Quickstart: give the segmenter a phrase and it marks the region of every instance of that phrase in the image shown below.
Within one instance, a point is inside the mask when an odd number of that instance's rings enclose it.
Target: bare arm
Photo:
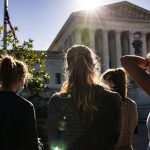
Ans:
[[[150,95],[150,75],[145,72],[144,68],[147,63],[147,60],[145,58],[137,56],[131,55],[127,55],[122,57],[121,58],[121,63],[122,65],[125,69],[138,84]]]

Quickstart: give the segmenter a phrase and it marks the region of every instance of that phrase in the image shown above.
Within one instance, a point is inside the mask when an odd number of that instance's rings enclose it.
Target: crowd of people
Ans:
[[[101,66],[99,60],[94,52],[88,47],[84,45],[74,45],[66,51],[64,62],[65,66],[65,79],[59,92],[52,95],[48,105],[49,109],[47,123],[49,150],[133,150],[132,142],[134,131],[138,123],[137,105],[134,100],[133,100],[127,96],[128,91],[127,88],[127,71],[135,81],[150,95],[150,88],[149,84],[150,80],[150,76],[148,72],[150,71],[150,54],[145,58],[138,56],[130,55],[122,56],[121,59],[122,68],[114,68],[106,70],[102,75],[101,72]],[[31,76],[28,70],[28,66],[23,62],[18,60],[11,56],[7,55],[1,58],[0,63],[0,98],[1,102],[0,109],[0,150],[39,150],[41,144],[38,140],[36,125],[36,117],[33,104],[18,94]],[[148,136],[150,139],[150,114],[147,119]],[[150,150],[150,145],[148,145],[148,150]]]

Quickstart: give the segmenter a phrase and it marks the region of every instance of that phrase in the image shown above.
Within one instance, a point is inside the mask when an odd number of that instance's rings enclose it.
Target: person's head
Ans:
[[[114,69],[109,69],[103,73],[101,78],[102,82],[103,82],[110,87],[110,90],[114,91],[119,93],[123,99],[127,96],[127,76],[123,68],[118,68]]]
[[[66,79],[68,82],[68,86],[66,87],[62,87],[62,91],[66,92],[66,91],[70,90],[71,87],[86,86],[86,85],[90,86],[94,84],[98,84],[99,83],[100,71],[100,65],[97,58],[98,58],[93,52],[91,49],[86,46],[82,45],[73,45],[72,47],[68,49],[66,54],[65,57],[65,68],[66,70],[65,75]]]
[[[25,84],[30,74],[29,74],[27,65],[24,62],[17,60],[11,56],[7,55],[1,58],[0,67],[0,83],[2,88],[6,90],[13,90],[15,92],[21,87]]]
[[[99,83],[100,75],[100,64],[97,59],[95,54],[93,53],[91,49],[86,46],[82,45],[75,45],[68,49],[65,59],[66,76],[66,80],[63,85],[61,91],[62,93],[66,93],[70,91],[72,92],[73,96],[74,99],[77,105],[77,110],[83,112],[83,111],[81,110],[85,110],[84,112],[89,112],[94,109],[93,93],[92,89],[93,85],[97,84]],[[82,112],[81,115],[82,117]]]

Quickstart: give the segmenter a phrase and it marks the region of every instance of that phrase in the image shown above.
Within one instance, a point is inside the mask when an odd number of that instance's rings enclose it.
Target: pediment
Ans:
[[[150,21],[150,11],[147,10],[133,4],[125,1],[122,2],[108,5],[107,5],[100,7],[98,11],[99,13],[99,17],[104,18],[114,18],[118,19],[116,18],[123,19],[128,19],[143,20],[143,21],[145,20]]]

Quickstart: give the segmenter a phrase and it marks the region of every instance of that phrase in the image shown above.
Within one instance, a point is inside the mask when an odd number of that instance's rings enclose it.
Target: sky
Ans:
[[[13,26],[18,27],[18,32],[17,30],[16,35],[20,42],[26,41],[26,40],[30,38],[35,41],[33,43],[34,49],[39,50],[47,50],[50,45],[72,12],[73,12],[85,9],[90,6],[96,7],[104,5],[119,2],[122,0],[8,0],[8,9],[10,20]],[[134,4],[144,8],[148,10],[150,10],[150,0],[128,0],[128,2],[130,2]],[[4,0],[0,0],[0,25],[3,25],[4,5]]]

